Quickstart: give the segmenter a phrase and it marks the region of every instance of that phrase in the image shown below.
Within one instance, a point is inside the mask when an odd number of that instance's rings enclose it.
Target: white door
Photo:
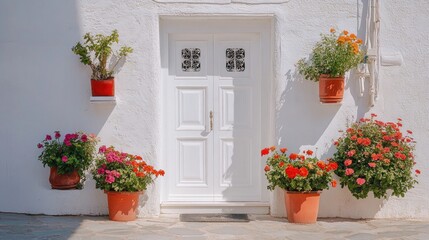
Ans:
[[[260,37],[258,33],[217,33],[215,34],[170,34],[168,38],[168,74],[165,84],[164,104],[167,109],[164,123],[166,130],[165,137],[166,147],[165,152],[168,183],[166,201],[261,201],[261,178],[263,174],[259,156],[261,133],[260,86],[261,82]]]

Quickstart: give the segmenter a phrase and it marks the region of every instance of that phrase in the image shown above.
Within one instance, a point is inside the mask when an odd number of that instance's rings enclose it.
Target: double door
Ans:
[[[261,121],[261,98],[260,94],[261,74],[261,64],[260,59],[261,51],[260,36],[256,33],[215,33],[213,34],[169,34],[168,39],[168,72],[164,83],[165,129],[164,138],[165,142],[164,153],[167,172],[166,201],[261,201],[261,178],[263,174],[260,157]]]

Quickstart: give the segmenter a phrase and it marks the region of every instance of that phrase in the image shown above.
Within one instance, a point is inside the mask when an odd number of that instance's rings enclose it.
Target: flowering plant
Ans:
[[[77,170],[83,182],[84,179],[84,173],[89,167],[94,159],[95,147],[97,143],[96,135],[90,134],[90,135],[80,132],[66,134],[63,140],[61,142],[61,133],[58,131],[54,131],[54,138],[48,134],[42,142],[37,145],[38,149],[44,149],[38,158],[42,162],[44,167],[47,165],[50,167],[57,167],[58,174],[66,174]]]
[[[386,191],[389,189],[393,190],[393,196],[402,196],[417,183],[413,175],[414,159],[413,151],[415,142],[411,136],[412,132],[408,130],[405,136],[401,131],[402,124],[400,117],[397,122],[384,122],[374,119],[378,116],[371,113],[371,119],[363,118],[358,122],[351,125],[344,134],[335,143],[337,150],[333,157],[335,162],[340,166],[335,172],[340,178],[342,187],[347,186],[355,198],[366,198],[370,190],[376,198],[388,197]],[[420,170],[415,170],[415,175],[420,174]]]
[[[106,191],[125,192],[136,192],[146,190],[147,186],[153,182],[156,177],[165,175],[164,170],[155,170],[153,166],[149,165],[139,156],[117,151],[112,147],[106,148],[106,146],[101,146],[99,150],[100,155],[96,162],[95,168],[92,170],[93,178],[96,182],[96,188],[98,188]]]
[[[332,177],[332,171],[337,170],[337,163],[330,161],[327,162],[319,160],[311,155],[314,153],[310,150],[304,151],[304,154],[291,153],[288,157],[286,148],[281,148],[278,153],[275,146],[268,148],[261,149],[261,156],[268,155],[271,151],[271,155],[266,159],[265,174],[269,182],[268,189],[273,190],[277,186],[288,191],[298,191],[302,192],[317,191],[329,188],[329,182],[334,188],[337,183]]]
[[[299,73],[304,76],[306,80],[318,81],[320,75],[323,74],[329,75],[329,77],[339,77],[344,76],[347,71],[357,66],[362,61],[364,53],[358,48],[362,44],[362,40],[356,37],[356,35],[345,30],[338,35],[337,34],[335,29],[331,28],[330,30],[330,34],[321,34],[321,41],[317,42],[312,51],[312,55],[307,62],[305,58],[299,60],[297,63]]]

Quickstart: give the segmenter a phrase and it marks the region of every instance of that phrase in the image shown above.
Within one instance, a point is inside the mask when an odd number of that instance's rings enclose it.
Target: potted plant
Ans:
[[[322,161],[313,156],[313,151],[307,150],[302,154],[292,153],[287,155],[287,148],[281,148],[280,152],[276,151],[276,147],[266,148],[261,150],[261,156],[272,154],[266,159],[265,174],[269,183],[267,189],[272,190],[277,186],[284,190],[285,196],[285,204],[288,221],[294,223],[315,223],[317,219],[320,194],[323,189],[328,189],[330,184],[335,188],[336,182],[332,177],[332,171],[337,170],[337,163],[330,161]]]
[[[112,147],[101,146],[99,149],[99,156],[96,160],[95,168],[92,170],[93,178],[96,182],[96,188],[104,190],[107,195],[109,211],[109,216],[110,220],[119,221],[131,221],[136,219],[136,212],[139,201],[139,195],[142,194],[149,184],[153,183],[154,179],[165,174],[164,170],[155,170],[153,166],[149,165],[139,156],[117,151]]]
[[[335,143],[337,150],[333,158],[339,167],[335,172],[340,178],[341,186],[347,186],[355,198],[366,198],[371,190],[376,198],[386,198],[388,195],[387,190],[392,190],[392,195],[401,197],[417,183],[415,176],[421,173],[418,169],[413,172],[415,162],[413,153],[415,141],[412,137],[412,133],[409,129],[405,134],[401,131],[402,123],[400,117],[396,123],[376,120],[377,114],[371,114],[371,118],[362,118],[358,123],[353,123]]]
[[[319,80],[319,98],[322,103],[334,103],[341,102],[343,98],[344,88],[344,77],[346,72],[355,67],[363,60],[363,53],[359,48],[362,43],[362,40],[356,37],[356,35],[345,30],[338,35],[337,34],[335,29],[331,28],[330,30],[330,34],[321,34],[321,40],[317,42],[312,51],[312,54],[308,60],[304,58],[298,61],[297,66],[299,73],[304,76],[305,79],[317,82]]]
[[[54,138],[48,134],[42,142],[37,145],[38,149],[43,149],[38,159],[42,161],[44,168],[47,164],[51,169],[49,179],[52,189],[68,189],[81,188],[85,180],[85,176],[84,172],[89,168],[94,158],[95,148],[97,141],[95,135],[90,134],[90,135],[80,132],[66,134],[63,140],[60,140],[62,134],[58,131],[54,131]]]
[[[85,65],[89,65],[92,71],[91,82],[92,96],[114,96],[115,91],[114,78],[115,69],[120,60],[127,56],[128,54],[134,52],[131,47],[124,46],[120,48],[119,52],[115,54],[116,59],[110,68],[108,65],[108,61],[113,53],[112,46],[113,43],[118,43],[119,39],[119,35],[117,30],[113,30],[111,35],[105,36],[101,34],[98,34],[94,36],[89,33],[84,34],[84,43],[78,42],[72,49],[73,52],[80,57],[80,61]]]

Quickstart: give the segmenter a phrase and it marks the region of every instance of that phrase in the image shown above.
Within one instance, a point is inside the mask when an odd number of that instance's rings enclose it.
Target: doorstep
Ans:
[[[270,206],[269,202],[162,202],[161,205],[161,214],[171,214],[194,213],[229,213],[240,214],[238,213],[261,215],[265,215],[270,213]]]

